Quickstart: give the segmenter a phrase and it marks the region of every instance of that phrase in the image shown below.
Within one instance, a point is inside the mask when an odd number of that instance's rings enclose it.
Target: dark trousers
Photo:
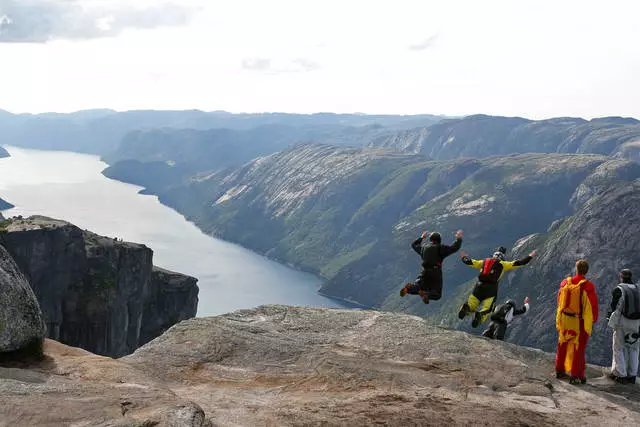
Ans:
[[[407,293],[417,295],[421,290],[427,292],[430,300],[439,300],[442,295],[443,280],[442,279],[442,270],[436,266],[435,268],[423,269],[413,284],[407,287]]]
[[[500,322],[492,321],[489,325],[489,327],[484,331],[482,335],[486,337],[491,339],[504,340],[507,328],[507,322]]]

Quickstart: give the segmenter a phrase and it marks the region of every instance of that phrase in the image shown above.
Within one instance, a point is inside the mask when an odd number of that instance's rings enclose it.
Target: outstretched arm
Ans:
[[[518,309],[514,309],[514,316],[521,315],[525,313],[529,310],[530,305],[529,304],[529,297],[526,297],[524,301],[524,305],[522,308]]]
[[[536,249],[530,253],[530,254],[523,258],[517,260],[511,261],[503,261],[502,263],[503,267],[503,271],[507,271],[518,268],[525,265],[529,263],[537,253]]]
[[[462,262],[467,265],[473,268],[480,270],[482,269],[483,261],[481,260],[475,260],[470,257],[466,253],[462,252],[460,255]]]
[[[423,237],[420,237],[413,241],[411,245],[412,249],[420,255],[422,255],[422,245]]]
[[[445,258],[458,251],[460,248],[462,244],[462,239],[463,235],[462,230],[458,230],[456,234],[456,239],[455,241],[451,246],[443,245],[441,247],[440,253],[442,258]]]

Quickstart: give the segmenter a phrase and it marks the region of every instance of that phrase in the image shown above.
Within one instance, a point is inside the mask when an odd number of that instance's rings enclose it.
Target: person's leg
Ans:
[[[460,309],[458,315],[459,319],[463,319],[465,317],[469,314],[476,311],[481,301],[472,293],[468,298],[467,302],[464,303]]]
[[[474,319],[472,323],[472,327],[476,327],[483,323],[488,319],[492,312],[494,308],[495,301],[495,297],[489,297],[481,301],[480,307],[476,312]]]
[[[496,334],[496,338],[499,340],[504,341],[504,339],[506,334],[507,326],[507,322],[498,324]]]
[[[629,382],[635,384],[636,378],[638,375],[639,360],[640,352],[640,339],[634,340],[632,336],[632,343],[627,347],[628,351],[627,356],[627,360],[628,368],[627,373]]]
[[[417,295],[418,295],[420,290],[421,290],[422,284],[422,277],[418,276],[414,282],[415,283],[408,283],[402,288],[400,292],[400,296],[403,297],[408,294]]]
[[[429,283],[428,296],[429,300],[439,300],[442,295],[443,282],[442,271],[439,269],[435,269],[430,272],[428,277]]]
[[[482,334],[483,336],[491,339],[495,339],[496,323],[492,321],[489,325],[489,326]]]
[[[624,347],[624,331],[620,328],[616,328],[613,333],[612,350],[613,352],[611,374],[614,376],[619,378],[627,376],[627,372],[626,365]]]
[[[586,354],[586,347],[588,342],[589,336],[581,327],[581,331],[579,337],[578,345],[575,351],[572,363],[571,370],[571,376],[586,381],[585,372],[586,366],[586,362],[585,358]]]
[[[557,377],[562,377],[566,376],[565,364],[565,360],[567,351],[567,342],[558,342],[556,357],[556,361],[555,368]]]

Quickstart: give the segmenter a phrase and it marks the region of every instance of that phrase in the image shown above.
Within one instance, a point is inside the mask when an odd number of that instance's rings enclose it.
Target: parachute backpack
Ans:
[[[582,289],[583,285],[586,281],[586,278],[577,283],[573,284],[570,277],[567,277],[565,286],[560,289],[559,302],[559,306],[563,314],[572,317],[582,317]]]
[[[486,258],[483,263],[483,267],[478,277],[479,281],[486,283],[490,283],[494,284],[498,282],[503,270],[503,267],[499,259],[495,258]]]
[[[632,288],[625,284],[617,286],[623,291],[624,299],[624,304],[622,307],[621,313],[626,319],[636,320],[640,319],[640,290],[638,287]]]

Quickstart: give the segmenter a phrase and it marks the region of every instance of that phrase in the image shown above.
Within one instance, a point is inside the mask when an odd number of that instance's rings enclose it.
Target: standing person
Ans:
[[[420,295],[424,303],[428,304],[430,300],[440,300],[442,293],[443,280],[442,271],[442,263],[445,258],[459,250],[461,246],[463,233],[461,229],[456,232],[456,240],[452,245],[448,246],[441,243],[441,235],[436,232],[431,233],[426,242],[427,233],[425,232],[411,244],[412,248],[422,257],[422,269],[415,282],[416,283],[407,283],[400,291],[400,296],[403,297],[408,294]]]
[[[464,319],[469,313],[476,313],[472,322],[472,327],[475,328],[485,322],[495,307],[495,300],[498,294],[499,282],[505,272],[516,269],[529,263],[536,254],[536,250],[532,251],[529,255],[521,259],[513,261],[505,261],[506,248],[500,246],[494,253],[492,257],[482,260],[477,260],[471,259],[465,252],[461,253],[462,262],[473,268],[480,270],[478,277],[478,281],[467,301],[462,306],[458,314],[459,319]]]
[[[524,314],[530,309],[529,301],[529,297],[525,297],[524,304],[521,308],[516,308],[516,302],[510,299],[496,308],[490,317],[491,321],[488,328],[484,331],[482,335],[491,339],[504,340],[507,328],[507,327],[512,321],[515,315],[516,316]]]
[[[585,278],[589,268],[587,260],[578,260],[576,264],[576,276],[568,277],[561,282],[558,297],[558,305],[556,315],[556,327],[559,332],[555,371],[557,378],[564,378],[570,372],[570,383],[574,384],[581,383],[586,383],[585,373],[586,363],[585,359],[586,347],[593,325],[598,319],[598,302],[594,284]]]
[[[632,272],[624,268],[620,273],[621,283],[612,290],[612,299],[608,316],[609,325],[613,330],[613,359],[610,377],[620,383],[635,383],[638,372],[640,341],[640,287],[632,282]]]

